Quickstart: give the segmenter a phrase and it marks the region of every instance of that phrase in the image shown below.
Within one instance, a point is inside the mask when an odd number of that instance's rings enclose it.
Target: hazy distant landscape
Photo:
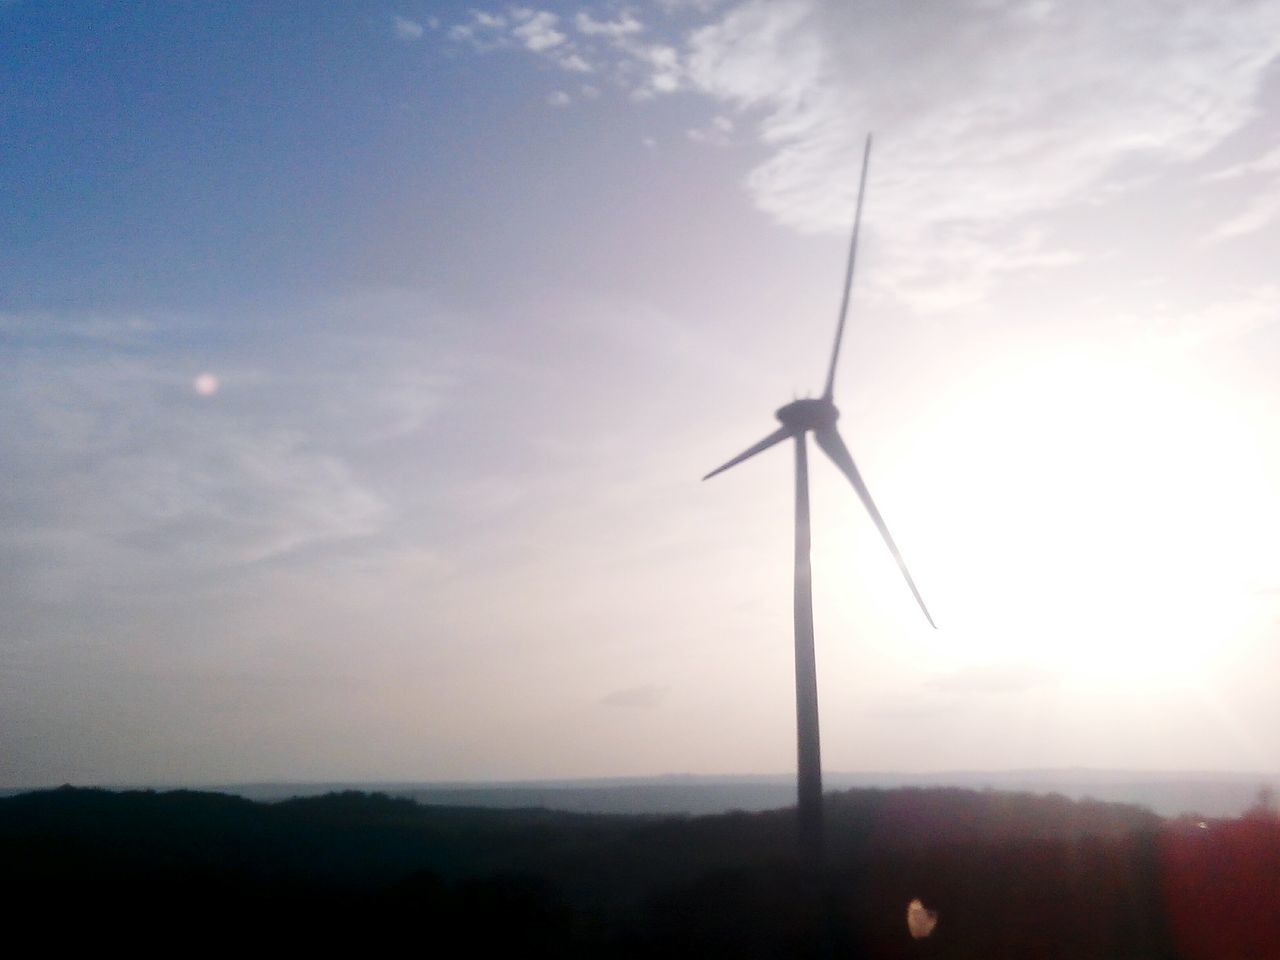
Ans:
[[[544,807],[549,809],[595,813],[659,813],[696,815],[777,809],[795,803],[795,775],[769,775],[726,777],[684,775],[663,777],[490,784],[249,785],[225,788],[230,792],[253,799],[276,799],[329,792],[336,788],[378,790],[428,803],[489,807]],[[1194,814],[1210,817],[1238,817],[1257,801],[1259,790],[1266,786],[1280,793],[1280,779],[1258,774],[1161,774],[1083,771],[1033,771],[918,774],[824,774],[826,789],[918,787],[954,787],[1049,794],[1054,793],[1076,800],[1090,799],[1143,806],[1162,816]]]
[[[351,782],[212,784],[200,788],[255,800],[274,801],[341,791],[379,792],[428,804],[498,808],[532,808],[587,813],[700,815],[777,809],[795,803],[794,774],[771,775],[633,777],[482,783]],[[1089,799],[1142,806],[1161,816],[1237,817],[1254,805],[1263,787],[1280,794],[1280,778],[1264,774],[1207,772],[1152,772],[1073,770],[944,772],[933,774],[872,773],[826,773],[826,789],[921,787],[953,787],[1061,795],[1074,800]],[[0,794],[21,792],[12,788]]]

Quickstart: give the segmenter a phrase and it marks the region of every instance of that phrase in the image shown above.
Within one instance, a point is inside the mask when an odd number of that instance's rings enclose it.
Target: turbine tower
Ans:
[[[930,625],[936,626],[850,454],[835,426],[839,413],[833,401],[834,381],[850,299],[871,144],[871,136],[867,136],[838,324],[822,397],[799,399],[782,407],[775,413],[782,426],[756,444],[703,477],[704,481],[787,439],[794,438],[796,475],[794,604],[795,664],[798,752],[798,819],[801,846],[815,864],[822,858],[823,814],[818,708],[812,607],[807,445],[807,434],[812,432],[817,444],[850,481],[897,563],[909,587]]]

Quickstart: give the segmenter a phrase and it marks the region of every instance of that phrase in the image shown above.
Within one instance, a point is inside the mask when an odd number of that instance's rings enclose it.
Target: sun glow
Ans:
[[[1210,665],[1262,614],[1258,585],[1246,578],[1266,563],[1262,553],[1280,523],[1266,488],[1256,437],[1224,388],[1207,382],[1189,365],[1083,353],[1048,357],[984,380],[981,387],[950,398],[932,423],[916,424],[909,444],[900,440],[890,469],[867,477],[943,632],[951,665],[1019,662],[1094,686],[1185,682]],[[892,588],[892,562],[879,557],[871,589],[878,595]],[[839,552],[836,537],[823,537],[823,552]],[[818,573],[837,557],[815,558]],[[847,555],[842,568],[866,562]]]

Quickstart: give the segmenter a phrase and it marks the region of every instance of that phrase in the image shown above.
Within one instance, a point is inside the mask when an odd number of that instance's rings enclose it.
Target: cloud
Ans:
[[[1253,194],[1247,202],[1242,210],[1219,224],[1206,236],[1206,241],[1211,243],[1229,240],[1255,233],[1263,229],[1280,218],[1280,180]]]
[[[577,42],[560,29],[561,21],[556,14],[525,7],[510,7],[505,14],[473,11],[469,19],[450,28],[446,35],[454,42],[465,42],[478,52],[485,53],[497,50],[522,50],[570,72],[591,73],[607,70],[613,82],[634,100],[650,99],[682,88],[683,69],[679,49],[671,44],[642,42],[639,38],[646,28],[631,11],[625,10],[611,20],[597,19],[584,10],[573,18]]]
[[[571,72],[588,73],[593,72],[594,68],[579,54],[575,53],[569,53],[557,57],[556,61],[561,68]]]
[[[711,120],[704,128],[690,128],[685,135],[692,141],[714,146],[728,146],[731,142],[731,135],[734,129],[734,122],[726,116],[718,115]]]
[[[632,708],[652,708],[660,704],[667,696],[668,688],[660,685],[642,685],[616,690],[601,698],[600,702],[605,705],[610,706]]]
[[[1180,306],[1172,309],[1151,307],[1140,317],[1122,318],[1132,325],[1145,330],[1150,340],[1168,350],[1194,352],[1210,341],[1228,341],[1238,339],[1257,330],[1280,323],[1280,285],[1262,284],[1195,308]]]
[[[544,51],[563,44],[567,38],[565,34],[556,29],[559,17],[547,11],[532,11],[524,9],[518,9],[513,12],[513,18],[520,22],[512,30],[512,34],[521,41],[527,49],[536,53]]]
[[[397,15],[394,19],[394,31],[397,38],[406,41],[413,41],[421,39],[425,30],[421,24],[413,20]]]
[[[848,4],[818,0],[748,0],[692,34],[683,56],[688,85],[710,98],[758,118],[757,134],[770,155],[749,174],[746,187],[757,205],[781,222],[806,232],[845,231],[855,196],[862,139],[869,129],[878,135],[872,174],[878,229],[897,254],[920,260],[922,250],[943,250],[955,267],[969,261],[980,274],[1037,262],[1023,258],[1011,265],[985,261],[986,252],[1005,242],[1005,228],[1025,229],[1035,215],[1095,199],[1123,164],[1156,167],[1200,159],[1256,116],[1260,82],[1280,50],[1280,6],[1222,0],[1206,3],[1108,3],[964,2],[942,5]]]
[[[467,44],[478,53],[487,53],[499,50],[522,50],[539,58],[549,60],[561,69],[575,73],[592,73],[596,68],[558,27],[559,19],[555,14],[523,7],[512,7],[504,14],[473,10],[468,21],[452,26],[446,33],[447,38],[454,42]]]
[[[137,346],[146,342],[154,335],[158,326],[155,320],[134,315],[123,317],[92,315],[67,318],[41,313],[22,315],[0,313],[0,337],[28,344],[39,343],[47,347],[76,342],[105,347]]]
[[[668,13],[678,13],[684,11],[692,11],[704,14],[724,4],[727,0],[657,0],[658,6]]]
[[[909,16],[816,0],[756,0],[735,8],[722,21],[697,31],[690,43],[689,76],[701,91],[741,107],[762,110],[761,136],[775,154],[751,176],[750,186],[762,206],[797,227],[844,229],[844,217],[831,213],[830,185],[839,182],[850,197],[856,186],[858,148],[867,129],[885,133],[883,191],[905,208],[927,207],[932,219],[998,220],[1051,206],[1080,193],[1125,157],[1134,155],[1176,161],[1201,156],[1254,115],[1254,98],[1264,70],[1280,50],[1280,11],[1267,5],[1233,3],[1127,4],[1119,17],[1111,4],[963,3],[918,8]],[[1009,182],[1002,177],[1015,168],[1031,176]]]
[[[1119,9],[1103,0],[1060,3],[1043,0],[960,0],[949,4],[845,3],[840,0],[744,0],[738,3],[670,3],[668,19],[646,25],[631,10],[580,10],[571,20],[573,40],[554,13],[510,7],[505,14],[476,13],[461,27],[476,49],[519,49],[570,70],[597,73],[634,102],[648,102],[682,91],[710,99],[739,142],[755,139],[764,154],[744,180],[746,192],[759,209],[783,224],[806,233],[846,232],[854,205],[864,136],[875,130],[869,205],[884,267],[870,280],[874,290],[926,311],[981,301],[1005,273],[1058,269],[1079,259],[1053,232],[1057,216],[1105,202],[1166,172],[1203,161],[1259,115],[1262,82],[1280,53],[1280,5],[1229,0],[1136,0]],[[1258,231],[1280,216],[1280,188],[1263,189],[1207,234],[1211,243]],[[1213,180],[1275,175],[1280,150],[1220,169]],[[730,130],[694,127],[684,134],[695,142],[725,145]]]
[[[547,96],[547,103],[552,106],[559,107],[568,106],[571,102],[571,97],[565,92],[561,90],[557,90]]]
[[[504,16],[483,11],[472,11],[470,18],[465,22],[451,26],[446,33],[447,38],[456,43],[465,43],[478,52],[486,52],[511,46],[511,41],[505,32],[509,22]]]
[[[644,48],[641,52],[642,58],[648,61],[652,69],[649,81],[653,89],[662,93],[673,92],[680,88],[683,71],[677,51],[672,47],[660,45]]]
[[[190,387],[152,364],[114,359],[23,364],[5,391],[3,420],[7,429],[39,430],[39,439],[11,445],[5,457],[9,485],[3,500],[2,538],[8,552],[46,571],[43,582],[138,584],[146,580],[257,563],[317,544],[367,535],[377,530],[386,517],[386,505],[360,482],[342,458],[320,451],[300,432],[220,410],[217,401],[183,400]]]
[[[595,37],[619,38],[642,32],[645,28],[630,10],[624,10],[616,20],[608,21],[595,20],[585,11],[579,12],[575,18],[574,24],[578,31],[585,35]]]
[[[304,343],[284,342],[280,353],[247,359],[225,354],[209,367],[189,355],[199,338],[189,330],[181,353],[173,351],[171,337],[140,338],[133,322],[66,320],[41,315],[37,323],[11,316],[4,319],[8,373],[0,387],[0,432],[13,439],[0,450],[0,470],[7,479],[0,497],[0,547],[11,570],[21,567],[41,588],[75,596],[93,589],[146,589],[269,561],[285,560],[317,547],[378,535],[393,516],[392,505],[356,465],[357,456],[422,427],[440,406],[445,381],[406,359],[403,349],[368,336],[360,346],[310,329]],[[122,345],[102,333],[120,328],[135,338]],[[87,326],[96,336],[91,342],[75,339]]]
[[[1256,174],[1280,173],[1280,146],[1276,146],[1260,156],[1244,162],[1236,163],[1207,175],[1205,179],[1209,181],[1220,181],[1236,179]]]

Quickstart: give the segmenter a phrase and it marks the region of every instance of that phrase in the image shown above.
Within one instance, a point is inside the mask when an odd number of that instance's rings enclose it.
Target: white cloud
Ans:
[[[718,114],[705,127],[689,129],[686,134],[689,139],[696,142],[714,146],[728,146],[731,142],[731,135],[734,129],[734,122],[729,118]]]
[[[501,50],[522,49],[538,57],[549,60],[563,70],[574,73],[591,73],[595,71],[594,64],[557,27],[560,19],[555,14],[524,7],[512,7],[504,14],[473,10],[468,21],[452,26],[446,34],[451,41],[467,44],[481,54]]]
[[[1260,156],[1241,163],[1237,163],[1209,174],[1205,180],[1213,181],[1230,180],[1261,173],[1280,173],[1280,146],[1276,146]]]
[[[1166,350],[1195,352],[1211,341],[1229,341],[1243,337],[1254,331],[1280,323],[1280,286],[1268,283],[1234,293],[1197,307],[1188,307],[1180,304],[1175,307],[1148,306],[1141,317],[1123,318],[1130,327],[1145,331],[1149,341],[1148,348],[1156,344]]]
[[[478,52],[486,52],[510,46],[511,42],[506,33],[508,22],[504,16],[481,11],[473,11],[469,21],[451,26],[446,35],[449,39],[458,43],[466,43]]]
[[[565,107],[571,103],[571,97],[565,92],[561,90],[557,90],[547,96],[547,104],[556,107]]]
[[[638,48],[635,52],[639,59],[648,65],[650,70],[648,80],[650,86],[656,93],[670,93],[680,88],[683,71],[678,52],[672,47],[663,44]]]
[[[93,315],[65,318],[40,313],[24,315],[0,313],[0,333],[29,343],[67,339],[107,347],[137,346],[149,340],[157,330],[157,324],[153,319],[136,316],[121,317]]]
[[[587,36],[600,36],[610,38],[617,38],[632,35],[643,31],[643,25],[634,15],[633,11],[627,10],[622,12],[616,20],[608,21],[595,20],[585,10],[578,13],[574,22],[578,31]]]
[[[423,37],[424,29],[421,24],[413,20],[397,15],[394,19],[394,30],[397,38],[406,41],[414,41]]]
[[[632,11],[624,10],[611,20],[596,18],[586,11],[579,12],[572,21],[578,35],[576,44],[561,28],[561,20],[556,14],[527,7],[509,7],[505,15],[473,10],[468,21],[455,25],[446,33],[450,40],[466,43],[480,53],[503,49],[522,49],[569,72],[611,74],[610,79],[634,100],[645,100],[681,89],[683,81],[683,69],[679,49],[667,43],[643,43],[636,38],[646,29]]]
[[[637,103],[684,90],[702,94],[736,117],[735,140],[753,136],[766,151],[745,182],[754,204],[780,222],[805,232],[845,232],[854,206],[863,136],[875,130],[870,199],[876,238],[892,266],[877,275],[876,287],[927,309],[980,300],[1004,271],[1052,268],[1073,261],[1073,251],[1051,247],[1046,216],[1097,203],[1172,167],[1199,162],[1257,116],[1261,79],[1280,53],[1280,5],[1222,0],[1129,3],[960,0],[954,3],[905,5],[882,0],[852,6],[839,0],[747,0],[734,4],[671,3],[668,10],[702,22],[682,37],[652,37],[634,13],[580,11],[572,20],[580,47],[565,36],[554,13],[510,7],[506,15],[474,14],[467,27],[477,48],[519,47],[571,71],[592,70]],[[1267,189],[1213,229],[1208,239],[1221,240],[1256,231],[1280,216],[1280,191]],[[1274,174],[1280,150],[1209,175],[1215,180]],[[731,130],[694,127],[685,134],[695,142],[724,145]],[[482,21],[492,32],[480,39]]]
[[[968,2],[943,5],[851,5],[821,0],[748,0],[692,34],[685,59],[687,82],[697,91],[760,117],[758,134],[771,153],[749,176],[747,186],[756,203],[779,220],[804,231],[846,230],[856,188],[862,137],[874,128],[878,144],[872,168],[877,226],[898,252],[940,249],[950,233],[964,239],[946,255],[986,257],[996,231],[1045,211],[1088,200],[1121,163],[1170,164],[1199,159],[1255,116],[1260,79],[1280,50],[1280,6],[1222,0],[1206,3],[1057,4]]]
[[[1280,219],[1280,177],[1280,145],[1260,155],[1210,173],[1203,179],[1211,183],[1242,180],[1251,181],[1263,181],[1252,186],[1251,191],[1240,209],[1209,232],[1205,239],[1210,243],[1237,238],[1255,233]]]
[[[558,57],[556,62],[564,69],[571,72],[588,73],[593,72],[593,67],[579,53],[568,53],[568,54]]]
[[[1210,242],[1224,241],[1255,233],[1280,219],[1280,183],[1273,183],[1250,198],[1243,209],[1214,228],[1205,239]]]
[[[317,450],[304,434],[282,426],[248,420],[211,399],[202,404],[179,399],[186,385],[147,363],[125,363],[118,357],[65,363],[28,365],[12,383],[14,393],[6,397],[4,420],[12,427],[41,429],[41,443],[17,445],[10,453],[7,521],[1,533],[11,559],[15,552],[44,573],[40,582],[55,589],[60,582],[74,595],[89,585],[137,586],[276,558],[307,546],[371,534],[383,523],[387,506],[362,486],[342,458]],[[41,387],[32,386],[27,377],[40,377]]]
[[[544,51],[564,43],[567,39],[565,34],[556,29],[559,18],[554,14],[546,11],[535,12],[521,9],[513,12],[513,16],[521,22],[512,31],[513,35],[519,39],[527,49],[536,53]]]
[[[678,13],[687,10],[705,14],[718,6],[722,6],[726,0],[657,0],[658,6],[668,13]]]
[[[367,337],[354,347],[341,336],[309,334],[305,347],[288,349],[256,368],[228,356],[216,363],[218,389],[199,393],[191,387],[201,370],[190,343],[177,355],[159,337],[120,344],[95,338],[79,346],[64,333],[82,328],[84,321],[40,317],[35,323],[9,316],[8,374],[0,387],[0,432],[15,439],[0,452],[0,468],[7,480],[0,498],[0,543],[11,567],[34,571],[30,581],[62,595],[81,596],[96,589],[166,589],[183,580],[291,556],[314,547],[379,534],[392,514],[390,503],[359,471],[357,455],[424,426],[440,407],[443,381],[404,361],[404,349]],[[95,321],[94,330],[111,326],[106,319]]]

